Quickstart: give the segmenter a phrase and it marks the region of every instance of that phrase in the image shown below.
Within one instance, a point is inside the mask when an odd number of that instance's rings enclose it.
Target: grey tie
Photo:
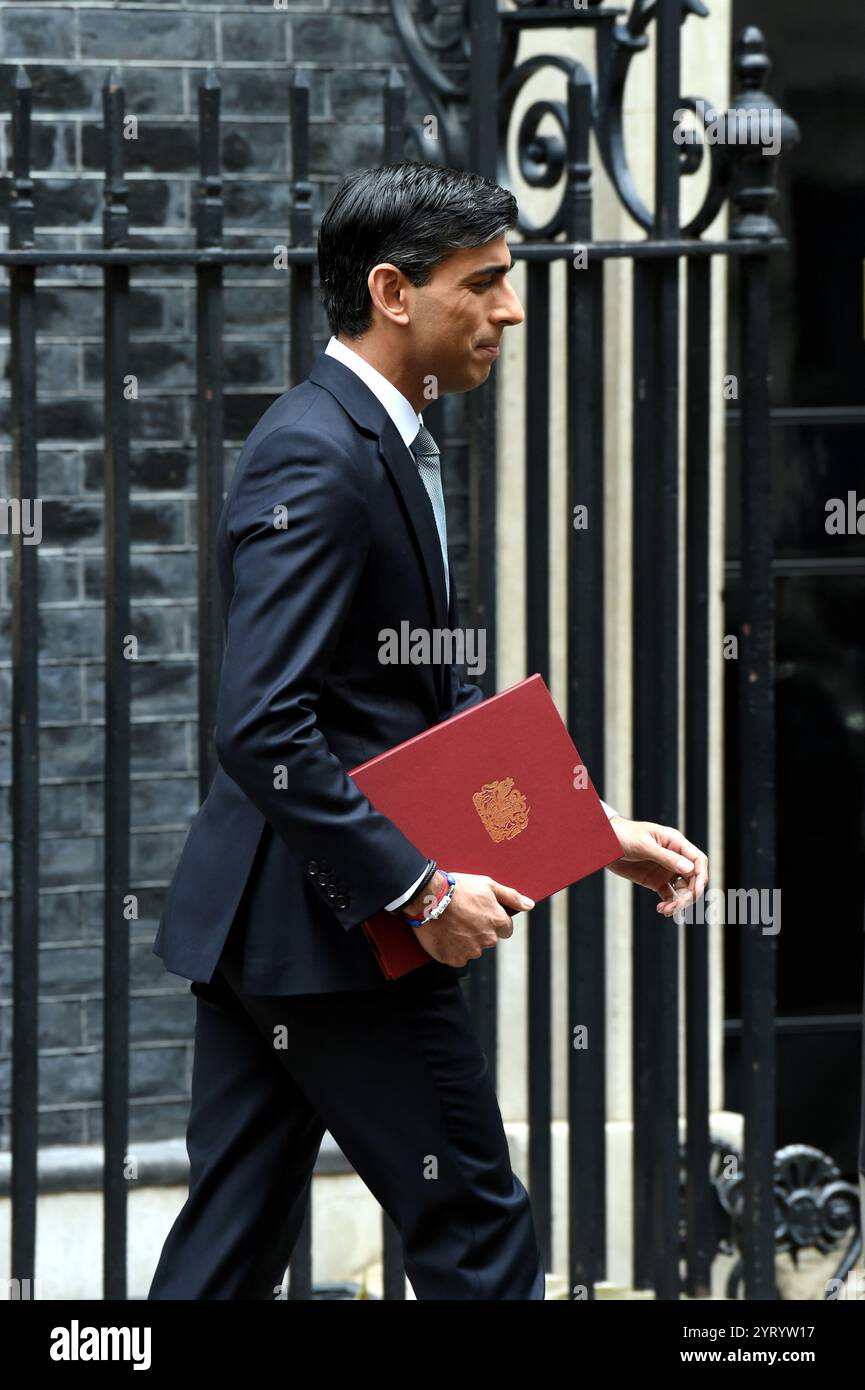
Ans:
[[[447,538],[445,507],[441,477],[440,456],[438,447],[431,433],[422,425],[411,447],[417,462],[418,470],[431,502],[439,536],[445,577],[446,593],[449,604],[449,584]]]

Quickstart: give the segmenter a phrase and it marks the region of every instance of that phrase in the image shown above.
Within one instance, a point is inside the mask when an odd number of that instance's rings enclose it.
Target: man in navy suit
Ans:
[[[481,700],[483,694],[451,665],[382,662],[380,631],[460,627],[450,567],[437,447],[420,415],[431,394],[470,391],[488,378],[505,328],[523,322],[523,309],[507,278],[511,263],[505,235],[517,222],[511,193],[472,173],[407,162],[348,177],[323,217],[318,241],[321,289],[333,336],[305,381],[272,403],[246,441],[225,500],[215,546],[224,603],[225,647],[214,732],[219,768],[185,843],[153,945],[169,970],[191,980],[197,1003],[189,1132],[190,1194],[165,1242],[149,1299],[270,1299],[282,1280],[301,1224],[318,1149],[326,1128],[401,1231],[406,1272],[418,1299],[544,1299],[544,1271],[526,1191],[512,1170],[498,1103],[459,980],[471,961],[513,934],[512,914],[534,906],[516,887],[435,863],[362,795],[347,770]],[[705,857],[671,828],[625,821],[608,807],[624,850],[614,869],[657,890],[667,913],[701,891]],[[385,979],[359,925],[383,907],[411,918],[430,962],[394,983]],[[689,874],[687,891],[675,901],[669,878]],[[427,794],[447,797],[449,768]]]

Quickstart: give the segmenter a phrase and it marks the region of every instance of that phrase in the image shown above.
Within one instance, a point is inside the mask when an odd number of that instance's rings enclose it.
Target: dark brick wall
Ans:
[[[407,77],[410,117],[419,121],[428,108],[411,83],[386,6],[345,3],[220,3],[14,4],[0,2],[0,245],[8,246],[11,84],[20,61],[33,84],[32,162],[38,246],[98,247],[102,213],[102,87],[111,65],[119,65],[128,112],[138,116],[138,139],[125,141],[132,244],[192,246],[197,172],[197,88],[213,63],[221,81],[226,245],[287,244],[290,211],[288,85],[292,64],[311,70],[311,170],[316,220],[345,172],[382,159],[382,84],[395,61]],[[40,1131],[43,1144],[94,1142],[101,1138],[101,953],[103,634],[102,290],[99,268],[47,267],[38,274],[38,354],[39,495],[43,500],[43,538],[39,549],[41,778]],[[150,949],[164,895],[197,804],[194,441],[195,305],[193,276],[181,267],[161,266],[133,272],[131,369],[140,381],[132,416],[133,619],[141,656],[132,666],[132,890],[138,894],[140,917],[131,927],[131,1139],[155,1139],[182,1132],[187,1112],[194,1002],[184,981],[167,973]],[[246,434],[272,399],[289,385],[286,274],[258,267],[233,269],[225,275],[226,484]],[[8,1148],[11,1050],[10,563],[8,538],[0,536],[0,1149]],[[443,453],[451,548],[462,596],[466,579],[466,455],[460,401],[450,401]],[[0,497],[10,491],[8,275],[0,268]],[[329,332],[319,309],[314,347],[323,347]]]

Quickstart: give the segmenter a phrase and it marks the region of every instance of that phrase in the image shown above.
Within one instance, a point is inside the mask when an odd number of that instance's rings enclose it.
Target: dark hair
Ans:
[[[344,179],[323,216],[318,236],[318,257],[322,298],[332,333],[358,338],[372,325],[371,301],[367,281],[370,270],[380,262],[393,262],[415,286],[427,284],[436,265],[453,250],[483,245],[516,226],[518,207],[512,193],[476,173],[418,162],[405,162],[363,170]]]

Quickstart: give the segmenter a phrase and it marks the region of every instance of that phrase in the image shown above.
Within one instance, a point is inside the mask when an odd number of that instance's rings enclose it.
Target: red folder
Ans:
[[[440,723],[351,770],[350,775],[375,807],[384,812],[420,850],[446,870],[487,875],[538,902],[621,857],[621,846],[541,675],[536,674]],[[433,959],[415,938],[415,929],[396,912],[380,911],[361,924],[385,975],[393,980]]]

